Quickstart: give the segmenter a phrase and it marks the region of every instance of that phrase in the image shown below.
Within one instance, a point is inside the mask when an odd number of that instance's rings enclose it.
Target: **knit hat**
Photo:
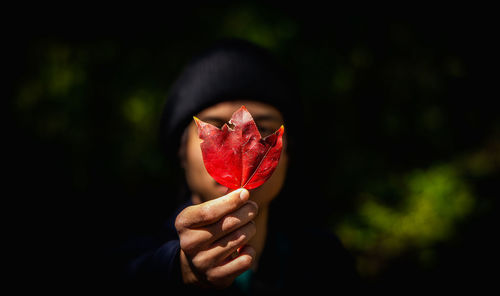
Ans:
[[[194,116],[201,111],[220,102],[235,100],[248,100],[257,101],[269,104],[277,108],[283,114],[287,136],[290,142],[301,126],[299,112],[300,108],[298,92],[290,76],[268,51],[249,42],[241,40],[232,39],[220,41],[193,59],[183,70],[171,89],[162,114],[160,130],[160,140],[161,146],[167,153],[170,158],[176,155],[179,147],[182,134]]]

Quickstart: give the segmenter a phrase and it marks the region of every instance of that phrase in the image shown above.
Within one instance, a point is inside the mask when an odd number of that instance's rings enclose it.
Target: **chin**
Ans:
[[[208,191],[209,193],[210,191],[209,199],[214,199],[222,196],[227,194],[228,192],[228,188],[219,184],[215,182],[213,184]]]

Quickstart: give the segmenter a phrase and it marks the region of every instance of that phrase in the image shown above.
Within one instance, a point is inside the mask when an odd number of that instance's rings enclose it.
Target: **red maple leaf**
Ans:
[[[274,133],[264,138],[262,138],[254,121],[251,115],[243,105],[240,109],[233,113],[229,123],[232,127],[225,124],[220,129],[195,117],[194,118],[198,128],[199,137],[202,141],[201,146],[202,153],[205,166],[209,174],[220,184],[231,189],[243,188],[252,189],[261,185],[271,176],[279,162],[282,148],[282,138],[284,131],[283,125]]]

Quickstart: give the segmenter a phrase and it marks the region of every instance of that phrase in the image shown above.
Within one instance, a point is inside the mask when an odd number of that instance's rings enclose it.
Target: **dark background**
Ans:
[[[113,249],[131,233],[138,233],[159,222],[175,203],[166,193],[179,176],[169,167],[157,144],[158,120],[170,86],[185,64],[193,55],[219,38],[237,37],[249,40],[268,48],[298,78],[305,107],[309,169],[318,175],[316,186],[325,194],[317,201],[327,212],[327,227],[336,232],[357,260],[359,272],[372,288],[419,287],[483,288],[492,284],[494,273],[490,268],[497,258],[493,220],[497,206],[500,159],[500,119],[495,104],[499,96],[490,89],[498,76],[493,65],[497,55],[492,48],[494,21],[488,14],[468,9],[428,13],[365,15],[312,5],[267,5],[250,2],[231,4],[218,1],[219,5],[190,4],[129,11],[80,7],[60,11],[47,8],[20,12],[16,9],[4,22],[6,41],[4,59],[8,100],[4,142],[8,173],[5,200],[16,209],[9,218],[12,247],[23,255],[14,258],[13,274],[38,278],[41,285],[51,287],[69,283],[72,289],[86,288],[97,278],[106,281],[110,255]]]

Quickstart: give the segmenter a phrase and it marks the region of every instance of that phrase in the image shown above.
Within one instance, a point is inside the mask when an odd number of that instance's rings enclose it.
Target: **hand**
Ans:
[[[223,288],[229,286],[237,276],[250,268],[255,258],[255,251],[251,246],[245,245],[254,235],[256,231],[254,219],[257,214],[258,208],[257,204],[249,200],[249,192],[245,189],[239,189],[219,198],[185,208],[176,218],[175,226],[179,235],[181,248],[180,255],[181,270],[184,283],[205,286]]]

